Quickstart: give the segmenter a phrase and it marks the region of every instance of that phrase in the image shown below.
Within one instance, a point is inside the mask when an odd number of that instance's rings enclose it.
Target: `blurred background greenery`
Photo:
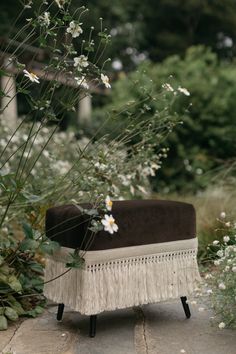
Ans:
[[[104,18],[103,23],[113,38],[106,54],[112,59],[107,69],[112,81],[112,89],[109,95],[94,94],[92,115],[90,120],[79,125],[74,114],[67,115],[61,128],[75,130],[79,138],[85,135],[90,137],[97,128],[102,126],[108,112],[115,111],[129,101],[142,99],[143,92],[152,91],[152,94],[158,93],[162,85],[167,82],[176,88],[180,86],[185,88],[191,93],[189,97],[183,96],[174,107],[172,114],[180,116],[184,124],[177,127],[162,146],[169,148],[168,156],[157,176],[152,178],[153,196],[158,197],[191,201],[197,207],[199,231],[204,248],[213,236],[215,218],[223,211],[233,215],[235,211],[235,189],[236,113],[236,2],[232,0],[187,0],[163,0],[157,1],[125,0],[96,0],[84,1],[76,0],[75,8],[83,5],[88,6],[91,10],[83,21],[83,27],[89,29],[95,22],[99,28],[99,17]],[[14,16],[23,7],[20,0],[1,0],[0,9],[0,37],[6,39],[8,35],[19,31],[18,27],[12,25]],[[18,114],[22,116],[27,110],[27,104],[19,95],[18,100]],[[110,126],[100,130],[100,134],[112,133],[117,122],[113,121]],[[146,111],[147,119],[160,105],[152,101],[152,106]],[[34,11],[34,5],[28,12],[29,19]],[[34,4],[40,4],[42,0],[35,0]],[[35,40],[35,47],[42,45]],[[22,41],[24,37],[24,31],[22,31]],[[119,128],[122,132],[122,123]],[[122,115],[120,119],[126,119]]]

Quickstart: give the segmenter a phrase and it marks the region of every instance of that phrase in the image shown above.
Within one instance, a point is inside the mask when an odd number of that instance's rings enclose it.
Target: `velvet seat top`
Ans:
[[[46,215],[46,236],[57,242],[62,246],[72,248],[86,249],[91,251],[150,244],[189,239],[196,237],[196,219],[194,207],[190,204],[180,202],[160,200],[132,200],[128,201],[114,201],[112,211],[106,214],[112,214],[119,228],[117,233],[112,235],[104,231],[100,231],[94,236],[88,228],[90,216],[81,212],[76,206],[72,205],[59,206],[48,209]],[[80,204],[84,208],[90,208],[85,204]]]

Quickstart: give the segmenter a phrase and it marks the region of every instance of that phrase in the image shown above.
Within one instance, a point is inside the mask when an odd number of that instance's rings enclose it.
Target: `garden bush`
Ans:
[[[190,192],[194,193],[205,188],[221,167],[228,160],[230,165],[235,155],[236,142],[235,137],[236,132],[235,121],[236,77],[235,62],[218,61],[217,55],[208,48],[197,46],[188,49],[184,57],[174,55],[157,64],[146,61],[140,65],[137,71],[128,75],[123,74],[120,79],[116,82],[106,105],[94,111],[94,122],[103,120],[104,112],[108,109],[117,109],[120,105],[128,100],[132,101],[143,97],[146,88],[152,95],[159,91],[163,84],[168,83],[178,92],[178,86],[185,88],[190,92],[190,96],[180,95],[173,106],[171,111],[172,117],[177,113],[183,121],[183,125],[178,127],[166,140],[164,146],[169,148],[168,158],[158,176],[152,181],[154,189],[160,193],[179,191]],[[151,109],[146,111],[147,118],[155,110],[163,106],[160,100],[152,101]],[[173,97],[169,92],[166,99],[172,101]],[[139,112],[138,106],[135,112]]]
[[[211,304],[215,312],[215,316],[214,320],[218,322],[218,326],[222,329],[226,327],[236,328],[236,290],[235,286],[236,280],[236,237],[235,233],[236,229],[236,223],[230,220],[226,220],[226,214],[222,211],[221,216],[218,220],[218,229],[217,231],[221,233],[220,242],[217,238],[209,247],[209,255],[212,255],[214,265],[211,272],[207,273],[205,276],[205,285],[206,293],[210,296]],[[227,229],[227,233],[222,233],[226,231]]]

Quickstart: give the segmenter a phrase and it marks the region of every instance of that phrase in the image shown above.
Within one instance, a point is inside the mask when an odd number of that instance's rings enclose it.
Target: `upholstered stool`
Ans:
[[[112,235],[104,231],[98,232],[94,237],[88,229],[89,223],[89,216],[81,212],[81,208],[74,205],[68,205],[51,208],[47,211],[46,220],[46,233],[48,237],[58,242],[62,247],[53,256],[48,258],[45,273],[45,281],[56,278],[55,280],[45,284],[44,292],[47,297],[59,304],[57,318],[61,320],[64,304],[76,311],[91,316],[90,336],[95,336],[96,315],[104,311],[124,308],[163,301],[180,297],[187,317],[191,317],[186,297],[194,291],[200,279],[196,257],[197,249],[195,211],[192,205],[186,203],[160,200],[138,200],[136,201],[117,201],[113,203],[112,213],[119,227],[118,232]],[[85,261],[82,269],[72,269],[66,272],[65,264],[68,260],[68,255],[75,249],[79,249]],[[88,208],[88,204],[81,207]],[[64,272],[63,276],[57,277]]]

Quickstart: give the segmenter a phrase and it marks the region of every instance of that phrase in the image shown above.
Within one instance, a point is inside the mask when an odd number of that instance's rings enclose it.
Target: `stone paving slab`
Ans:
[[[27,319],[20,324],[12,326],[8,331],[0,332],[0,353],[11,351],[17,354],[180,354],[183,348],[187,354],[236,354],[236,332],[231,330],[221,330],[210,325],[209,318],[212,314],[208,311],[199,312],[197,307],[192,308],[192,319],[186,320],[180,301],[160,304],[146,305],[141,308],[128,309],[105,313],[98,315],[97,330],[97,336],[93,338],[88,338],[89,318],[66,309],[63,320],[60,324],[55,320],[56,306],[49,306],[41,316],[35,319]]]

